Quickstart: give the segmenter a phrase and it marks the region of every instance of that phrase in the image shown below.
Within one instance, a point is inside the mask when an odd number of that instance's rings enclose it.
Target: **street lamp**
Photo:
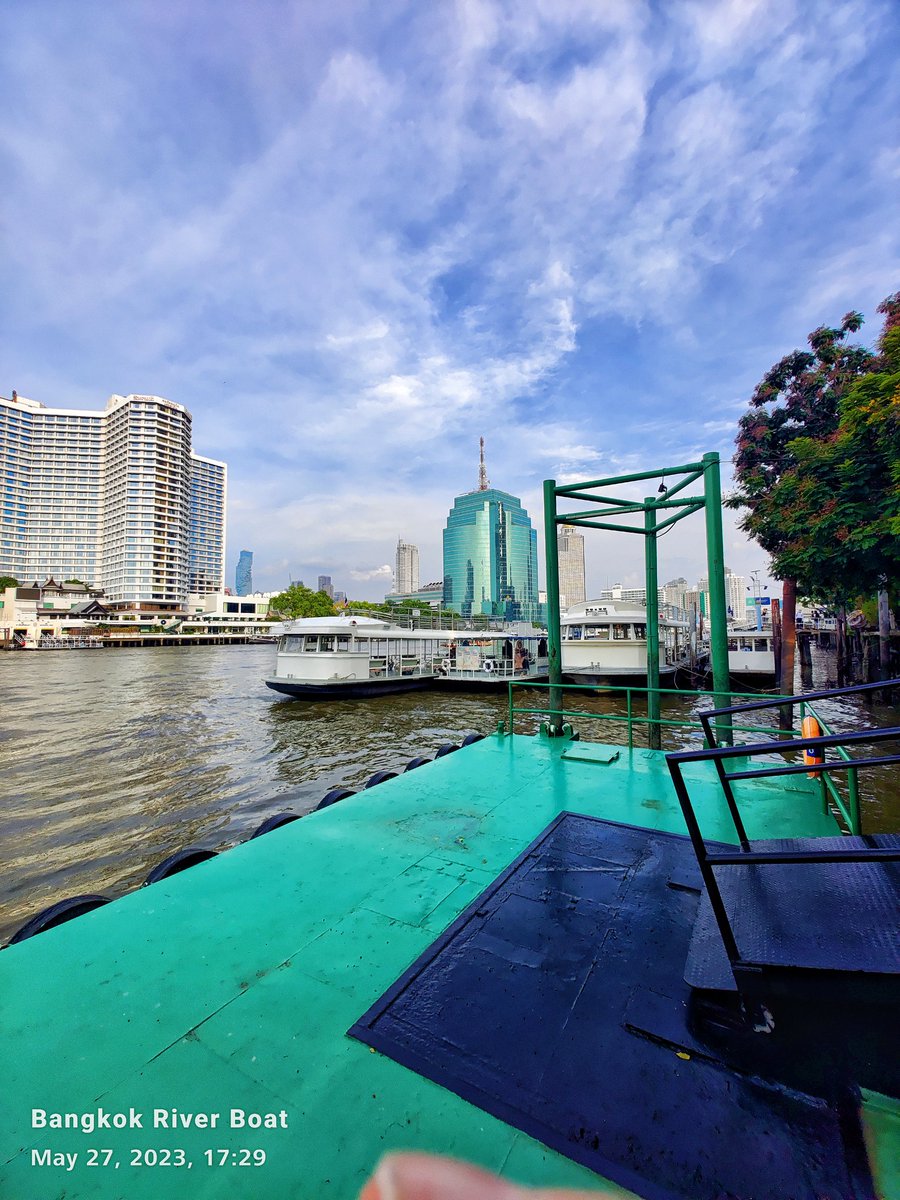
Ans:
[[[759,571],[751,571],[749,574],[753,584],[752,592],[756,611],[756,625],[757,631],[761,631],[763,627],[762,610],[762,597],[760,593],[760,575]],[[761,590],[768,591],[768,586],[764,585]],[[745,590],[752,591],[749,587]]]

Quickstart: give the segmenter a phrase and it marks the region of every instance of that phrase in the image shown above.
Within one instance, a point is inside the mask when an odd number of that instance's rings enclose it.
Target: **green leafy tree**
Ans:
[[[293,583],[284,591],[271,599],[268,616],[284,619],[295,619],[305,617],[321,617],[334,615],[336,609],[333,602],[324,591],[313,592],[302,584]]]
[[[800,562],[796,555],[784,556],[797,537],[794,518],[775,497],[777,487],[798,466],[797,440],[823,442],[837,434],[840,402],[856,381],[877,368],[876,356],[866,348],[847,341],[849,335],[858,331],[864,321],[860,312],[847,312],[839,327],[819,327],[808,336],[809,351],[796,350],[779,361],[766,373],[750,399],[749,411],[740,418],[734,461],[736,489],[726,502],[744,513],[738,525],[771,554],[773,574],[783,581],[784,633],[780,689],[787,694],[793,687],[796,600]],[[802,590],[811,591],[810,580],[799,574]]]
[[[793,438],[786,447],[792,459],[772,486],[764,504],[778,519],[779,544],[773,560],[780,575],[801,579],[805,590],[818,599],[844,602],[860,594],[872,594],[900,575],[900,296],[889,297],[878,309],[887,317],[872,372],[855,380],[838,402],[836,428],[825,437],[803,436]]]
[[[11,576],[0,576],[0,591],[4,590],[9,587],[15,587],[19,586],[19,581],[15,578]]]

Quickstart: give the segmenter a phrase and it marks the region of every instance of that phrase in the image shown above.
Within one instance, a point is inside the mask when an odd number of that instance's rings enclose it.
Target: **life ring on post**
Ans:
[[[816,738],[822,736],[822,729],[817,719],[811,716],[806,716],[801,723],[801,734],[803,738]],[[815,766],[824,762],[824,752],[814,749],[803,749],[803,763],[808,766]],[[821,773],[818,771],[808,771],[808,777],[814,778]]]
[[[452,666],[452,661],[448,658],[444,658],[441,663],[441,669],[445,674],[449,673]]]
[[[495,659],[485,659],[482,665],[482,669],[489,674],[493,673],[496,669],[496,664]]]

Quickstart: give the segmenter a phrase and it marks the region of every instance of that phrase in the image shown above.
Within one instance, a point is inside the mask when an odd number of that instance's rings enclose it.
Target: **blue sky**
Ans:
[[[541,480],[575,481],[686,462],[717,449],[728,471],[737,420],[763,371],[817,327],[856,307],[867,316],[863,341],[878,335],[877,303],[898,287],[900,16],[893,0],[454,0],[304,3],[225,0],[8,0],[0,13],[4,100],[0,114],[1,206],[8,237],[1,265],[3,394],[17,392],[50,405],[101,408],[111,393],[159,393],[193,412],[195,449],[229,462],[228,583],[240,548],[254,550],[254,586],[272,588],[325,573],[358,599],[384,595],[398,536],[419,544],[423,581],[441,577],[441,532],[454,496],[477,485],[478,436],[485,436],[491,483],[520,496],[539,527]],[[587,538],[589,590],[642,577],[639,539],[596,533]],[[698,516],[679,525],[661,545],[661,578],[703,573],[703,530]],[[726,562],[742,574],[767,563],[727,517]]]

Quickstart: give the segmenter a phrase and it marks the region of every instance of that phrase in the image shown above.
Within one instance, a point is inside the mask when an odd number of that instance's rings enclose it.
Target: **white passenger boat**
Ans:
[[[286,625],[278,640],[275,674],[265,680],[267,687],[291,697],[319,699],[366,697],[435,685],[473,690],[503,687],[511,678],[518,681],[547,677],[547,634],[530,627],[512,626],[498,631],[407,629],[377,618],[340,616],[300,619]]]
[[[728,627],[728,654],[729,674],[734,682],[750,686],[771,686],[775,685],[776,673],[773,634],[771,630],[761,630],[746,628]]]
[[[572,683],[591,684],[610,684],[645,683],[647,676],[647,617],[645,606],[625,601],[586,601],[568,609],[561,619],[561,661],[564,678]],[[659,616],[659,670],[661,683],[671,685],[676,670],[686,665],[689,629],[689,621],[666,613]]]
[[[505,687],[509,681],[546,680],[548,673],[548,646],[546,633],[531,626],[508,626],[505,630],[480,633],[457,631],[451,634],[447,655],[441,662],[439,684],[460,690],[491,690]]]

